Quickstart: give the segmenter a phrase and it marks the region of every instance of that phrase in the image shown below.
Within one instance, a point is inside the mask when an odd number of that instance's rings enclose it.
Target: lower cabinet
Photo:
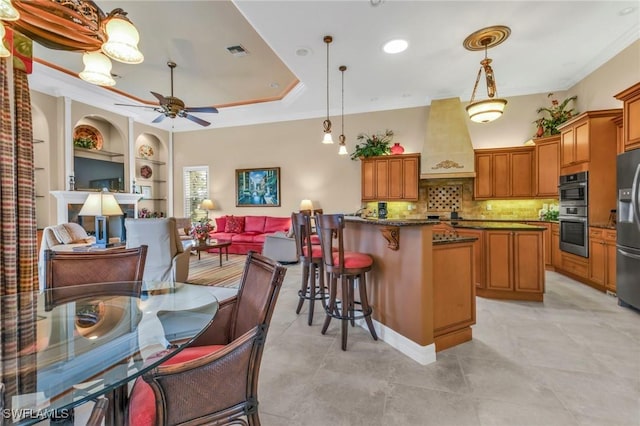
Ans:
[[[589,272],[588,279],[594,284],[603,290],[607,290],[616,293],[616,284],[615,280],[616,272],[616,231],[599,228],[589,228]]]
[[[545,288],[543,249],[543,232],[539,231],[513,230],[483,230],[483,237],[481,262],[484,270],[476,285],[476,295],[483,297],[500,299],[542,301]]]
[[[562,253],[560,249],[560,242],[559,223],[551,223],[551,264],[555,270],[556,269],[561,267],[561,255]]]
[[[473,260],[474,264],[473,273],[473,281],[475,284],[476,288],[485,288],[485,269],[483,253],[484,241],[484,231],[473,229],[456,229],[456,233],[460,236],[478,238],[473,244],[473,249],[474,255]]]

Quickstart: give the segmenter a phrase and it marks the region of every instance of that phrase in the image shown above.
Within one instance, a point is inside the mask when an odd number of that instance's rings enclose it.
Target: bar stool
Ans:
[[[342,350],[346,350],[347,343],[348,323],[355,324],[355,320],[364,318],[374,340],[378,340],[371,318],[372,308],[369,304],[366,291],[366,273],[372,269],[373,259],[368,254],[356,252],[345,252],[343,236],[344,222],[344,214],[338,214],[326,215],[320,214],[315,217],[317,231],[320,238],[324,265],[329,281],[329,300],[325,307],[326,315],[325,321],[321,331],[324,335],[332,318],[341,319]],[[356,279],[358,283],[359,301],[354,300],[355,286]],[[341,283],[341,300],[337,300],[338,278]],[[338,245],[335,251],[334,244]]]
[[[298,213],[292,213],[292,227],[293,227],[297,253],[302,265],[302,283],[301,288],[298,292],[299,298],[296,314],[299,314],[305,300],[309,300],[308,325],[312,325],[315,302],[317,300],[321,300],[324,308],[326,298],[324,278],[324,272],[321,247],[317,245],[313,245],[311,240],[312,232],[311,219],[309,210],[304,210]]]

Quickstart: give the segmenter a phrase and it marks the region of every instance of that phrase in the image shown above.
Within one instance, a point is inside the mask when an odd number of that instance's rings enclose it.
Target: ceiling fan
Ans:
[[[195,116],[189,113],[197,112],[202,113],[218,113],[217,109],[211,106],[199,107],[186,107],[184,102],[180,99],[173,96],[173,71],[177,64],[171,60],[166,63],[170,67],[171,73],[171,96],[164,96],[158,93],[151,91],[150,93],[154,95],[159,101],[159,106],[154,106],[136,105],[115,103],[115,105],[151,108],[161,114],[152,121],[152,123],[158,123],[162,121],[167,117],[172,118],[181,117],[186,118],[202,126],[208,126],[212,123]]]

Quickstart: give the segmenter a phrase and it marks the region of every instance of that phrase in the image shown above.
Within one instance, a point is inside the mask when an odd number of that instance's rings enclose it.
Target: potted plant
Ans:
[[[357,136],[357,140],[363,142],[356,145],[354,150],[350,156],[352,160],[356,160],[369,157],[390,154],[390,143],[394,134],[392,130],[387,129],[384,133],[378,133],[371,135],[365,133],[361,133]]]
[[[537,126],[536,137],[543,137],[561,133],[560,132],[557,127],[577,114],[577,112],[572,108],[567,110],[566,109],[570,101],[576,101],[577,96],[573,96],[568,98],[567,98],[560,103],[556,99],[552,99],[552,105],[550,108],[542,107],[537,110],[537,114],[543,112],[548,114],[548,117],[543,117],[536,120],[534,122]],[[546,97],[552,97],[554,93],[549,93]]]
[[[76,147],[88,149],[94,149],[96,146],[94,140],[88,137],[79,137],[73,140],[74,147],[75,146]]]

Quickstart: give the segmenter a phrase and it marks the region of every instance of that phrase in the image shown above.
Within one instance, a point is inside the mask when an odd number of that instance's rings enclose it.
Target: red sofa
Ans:
[[[228,248],[229,253],[234,254],[247,254],[250,249],[261,254],[263,245],[265,239],[265,235],[277,232],[288,232],[291,226],[291,217],[253,216],[239,216],[227,215],[215,219],[215,229],[209,234],[211,238],[229,240],[233,243]]]

